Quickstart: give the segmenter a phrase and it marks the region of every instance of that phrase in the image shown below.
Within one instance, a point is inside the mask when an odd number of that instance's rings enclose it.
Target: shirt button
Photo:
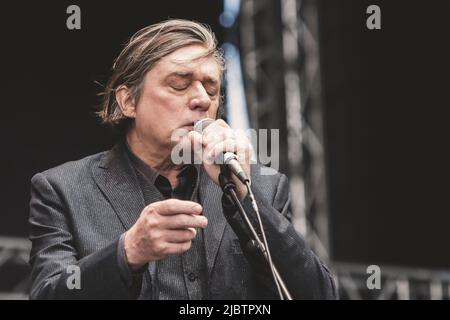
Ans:
[[[188,277],[189,281],[193,282],[194,281],[197,279],[197,276],[193,273],[192,272],[188,274]]]

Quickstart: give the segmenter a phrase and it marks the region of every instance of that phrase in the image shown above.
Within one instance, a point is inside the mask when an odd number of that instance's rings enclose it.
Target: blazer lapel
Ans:
[[[113,149],[106,153],[100,162],[99,166],[92,169],[92,174],[95,181],[98,186],[110,203],[120,220],[126,230],[132,227],[137,220],[142,210],[145,206],[144,198],[135,173],[122,146],[118,144]]]
[[[92,169],[92,175],[97,185],[108,200],[121,221],[125,230],[131,228],[138,218],[145,205],[144,197],[134,170],[130,163],[123,146],[118,143],[113,149],[106,153],[100,162],[99,166]],[[202,167],[200,173],[199,200],[203,207],[203,214],[207,217],[209,222],[204,232],[204,237],[208,276],[212,272],[217,255],[227,222],[222,211],[221,198],[223,193],[220,187],[215,184],[209,177]],[[162,199],[156,188],[152,188],[149,193],[154,201],[158,201]]]
[[[210,275],[214,266],[214,264],[227,222],[222,211],[221,198],[223,193],[220,187],[215,184],[209,177],[202,167],[200,174],[200,189],[199,191],[200,199],[203,209],[203,213],[208,219],[208,225],[204,231],[204,236],[207,266],[208,275]]]

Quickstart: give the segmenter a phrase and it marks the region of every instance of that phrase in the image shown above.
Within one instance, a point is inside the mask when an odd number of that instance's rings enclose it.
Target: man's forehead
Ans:
[[[162,59],[165,66],[165,73],[168,75],[191,76],[199,72],[205,73],[210,77],[219,81],[219,65],[213,55],[208,53],[208,52],[205,48],[197,46],[191,47],[193,46],[180,49],[167,56]]]
[[[220,82],[220,78],[214,73],[216,72],[207,72],[200,70],[192,71],[184,69],[184,71],[178,71],[170,72],[166,75],[165,76],[166,79],[175,78],[181,78],[190,79],[196,77],[200,77],[203,81],[208,82],[214,84],[219,84]]]
[[[175,63],[182,63],[197,62],[201,60],[205,60],[212,57],[209,51],[204,47],[200,45],[191,45],[189,46],[183,47],[176,50],[170,54],[165,57],[168,61]]]

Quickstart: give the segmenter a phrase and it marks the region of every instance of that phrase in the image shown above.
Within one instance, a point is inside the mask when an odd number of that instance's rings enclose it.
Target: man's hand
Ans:
[[[197,232],[195,228],[205,228],[208,222],[206,217],[202,216],[202,208],[200,204],[190,201],[183,201],[175,199],[170,199],[153,203],[144,208],[138,220],[127,232],[125,236],[125,251],[127,262],[132,270],[137,270],[149,262],[159,260],[171,255],[183,253],[191,247],[192,241],[195,237]]]
[[[215,183],[219,185],[218,177],[220,172],[220,166],[214,162],[220,153],[227,152],[231,152],[236,154],[239,162],[249,178],[250,176],[250,164],[252,153],[252,146],[247,137],[244,133],[240,133],[230,128],[228,124],[220,119],[212,123],[203,130],[202,135],[194,131],[189,132],[191,143],[197,155],[199,150],[195,150],[197,146],[202,146],[201,154],[203,166],[210,177]],[[232,174],[232,178],[236,185],[238,197],[242,200],[245,198],[248,192],[246,186],[242,183]]]

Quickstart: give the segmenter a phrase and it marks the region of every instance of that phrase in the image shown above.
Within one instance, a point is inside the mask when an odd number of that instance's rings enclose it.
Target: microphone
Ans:
[[[249,183],[250,185],[250,180],[247,176],[245,172],[238,161],[235,153],[229,152],[223,152],[221,160],[222,160],[220,166],[223,166],[228,169],[244,184]],[[194,127],[194,131],[195,131],[201,134],[204,129],[208,126],[216,120],[214,120],[209,118],[205,118],[195,122]]]
[[[250,181],[237,159],[236,153],[228,152],[224,152],[218,157],[222,157],[220,166],[222,172],[222,169],[229,169],[247,188],[249,194],[253,209],[256,215],[262,237],[261,239],[253,227],[233,187],[229,188],[227,186],[228,179],[224,179],[223,174],[219,175],[220,184],[224,192],[228,194],[236,205],[241,215],[256,241],[257,245],[267,262],[272,274],[280,299],[284,300],[285,297],[292,301],[292,297],[277,270],[272,260],[265,233],[262,223],[257,203],[250,186]],[[206,118],[195,122],[193,130],[201,134],[205,128],[215,121],[214,119]]]

